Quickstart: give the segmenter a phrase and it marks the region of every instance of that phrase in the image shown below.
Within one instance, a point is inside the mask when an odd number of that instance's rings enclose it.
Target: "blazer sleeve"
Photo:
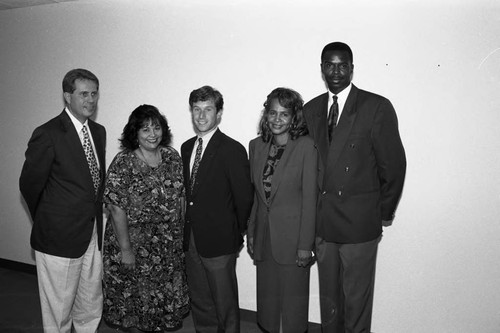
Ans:
[[[381,215],[383,220],[389,220],[393,219],[403,188],[406,169],[406,160],[405,153],[398,129],[398,122],[395,110],[389,100],[384,99],[375,115],[373,130],[372,135],[372,140],[375,153],[380,184],[381,184]]]
[[[247,227],[253,200],[253,188],[250,179],[250,171],[249,162],[245,148],[240,143],[234,145],[234,149],[232,149],[230,158],[226,159],[226,168],[230,185],[231,191],[236,209],[237,220],[240,233],[244,233],[246,231]]]
[[[40,198],[45,188],[51,169],[52,164],[55,156],[53,144],[47,133],[40,128],[36,128],[29,142],[27,150],[25,154],[25,161],[21,173],[19,182],[20,190],[28,206],[32,219],[34,219]]]
[[[318,160],[317,155],[317,151],[312,140],[307,140],[307,144],[304,148],[303,158],[302,185],[302,202],[301,221],[299,238],[298,249],[303,250],[312,250],[314,246],[316,217],[316,207],[318,191],[317,182],[317,164]]]
[[[255,229],[256,218],[257,204],[256,192],[255,189],[253,176],[253,172],[252,168],[255,167],[254,164],[254,149],[255,145],[254,141],[251,141],[249,145],[249,153],[250,171],[250,175],[251,183],[253,187],[254,191],[254,197],[252,207],[248,224],[248,231],[247,235],[252,238],[254,237]]]

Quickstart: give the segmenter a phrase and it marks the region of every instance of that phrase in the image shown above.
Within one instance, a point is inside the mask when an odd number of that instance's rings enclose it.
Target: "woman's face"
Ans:
[[[270,130],[274,136],[287,136],[291,125],[293,116],[291,110],[283,107],[280,104],[277,98],[271,100],[268,113],[267,114],[267,120],[268,126]]]
[[[147,150],[156,150],[161,142],[162,140],[162,135],[163,135],[161,126],[158,122],[154,122],[150,119],[143,123],[142,127],[138,131],[137,136],[138,138],[139,146]]]

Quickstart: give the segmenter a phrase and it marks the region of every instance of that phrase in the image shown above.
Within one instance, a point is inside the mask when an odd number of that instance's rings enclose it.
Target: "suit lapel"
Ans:
[[[266,143],[259,139],[256,143],[255,152],[254,150],[256,167],[253,172],[255,190],[261,198],[263,202],[267,202],[262,180],[264,169],[268,160],[270,147],[271,147],[271,141]],[[284,152],[273,174],[271,185],[271,191],[269,199],[271,203],[280,185],[284,175],[286,172],[286,167],[296,145],[296,141],[289,139]]]
[[[273,175],[272,182],[271,192],[270,197],[270,201],[272,201],[280,185],[282,179],[286,171],[286,167],[289,159],[293,152],[296,146],[296,141],[289,138],[286,146],[282,156],[278,163]]]
[[[353,85],[347,99],[338,124],[333,133],[332,142],[328,155],[328,161],[330,165],[335,165],[340,155],[343,150],[346,143],[352,130],[357,114],[356,102],[357,102],[358,89]]]
[[[191,173],[190,166],[190,161],[195,142],[197,138],[196,136],[186,141],[186,143],[181,146],[181,156],[183,164],[183,177],[184,175],[186,193],[189,197],[191,194],[189,189],[190,171]]]
[[[210,177],[209,173],[210,167],[216,157],[216,153],[223,139],[223,134],[218,128],[210,140],[203,154],[198,170],[196,178],[198,180],[197,183],[198,185],[194,187],[192,195],[195,196],[198,189],[202,187],[205,180]],[[191,150],[192,153],[192,147]]]
[[[190,161],[195,142],[197,137],[194,137],[190,139],[181,147],[182,149],[181,153],[183,164],[184,172],[186,179],[191,176],[190,175]]]
[[[267,162],[267,159],[269,154],[270,142],[266,143],[259,138],[255,144],[254,156],[255,162],[254,162],[256,167],[253,171],[254,183],[255,189],[258,194],[261,198],[263,202],[266,202],[266,199],[262,180],[264,168]]]
[[[74,171],[81,176],[82,178],[86,180],[86,184],[90,192],[94,192],[94,187],[92,178],[88,164],[82,144],[79,135],[76,130],[71,120],[65,111],[63,111],[60,116],[61,124],[62,128],[65,133],[66,138],[66,142],[69,148],[68,150],[73,156],[69,158],[75,161],[76,170]],[[98,144],[94,140],[94,145]]]
[[[321,99],[319,103],[320,107],[315,110],[314,121],[314,131],[313,136],[318,147],[322,161],[326,162],[328,157],[329,144],[328,139],[327,117],[328,109],[328,93],[326,93],[321,96]]]

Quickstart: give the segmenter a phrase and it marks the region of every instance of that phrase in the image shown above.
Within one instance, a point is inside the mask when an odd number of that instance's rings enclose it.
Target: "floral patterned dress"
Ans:
[[[110,220],[106,225],[103,256],[104,268],[103,282],[104,298],[104,307],[103,316],[107,323],[123,327],[134,327],[148,331],[174,330],[181,327],[183,318],[188,314],[189,308],[188,289],[186,279],[183,246],[183,222],[181,200],[184,196],[184,189],[182,175],[182,163],[178,152],[171,147],[161,148],[162,163],[157,167],[151,167],[138,158],[134,152],[126,150],[117,154],[108,170],[104,198],[105,203],[117,206],[126,211],[130,239],[136,259],[136,269],[127,271],[121,267],[121,251]]]

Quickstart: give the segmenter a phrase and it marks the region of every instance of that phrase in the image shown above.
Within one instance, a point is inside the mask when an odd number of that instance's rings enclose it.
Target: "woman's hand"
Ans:
[[[133,249],[129,249],[123,250],[122,248],[121,253],[122,257],[121,262],[122,266],[126,269],[132,270],[135,269],[135,256],[132,250]]]
[[[312,251],[306,250],[299,250],[301,249],[297,250],[297,256],[296,260],[297,266],[302,267],[306,267],[310,264],[312,257]]]

